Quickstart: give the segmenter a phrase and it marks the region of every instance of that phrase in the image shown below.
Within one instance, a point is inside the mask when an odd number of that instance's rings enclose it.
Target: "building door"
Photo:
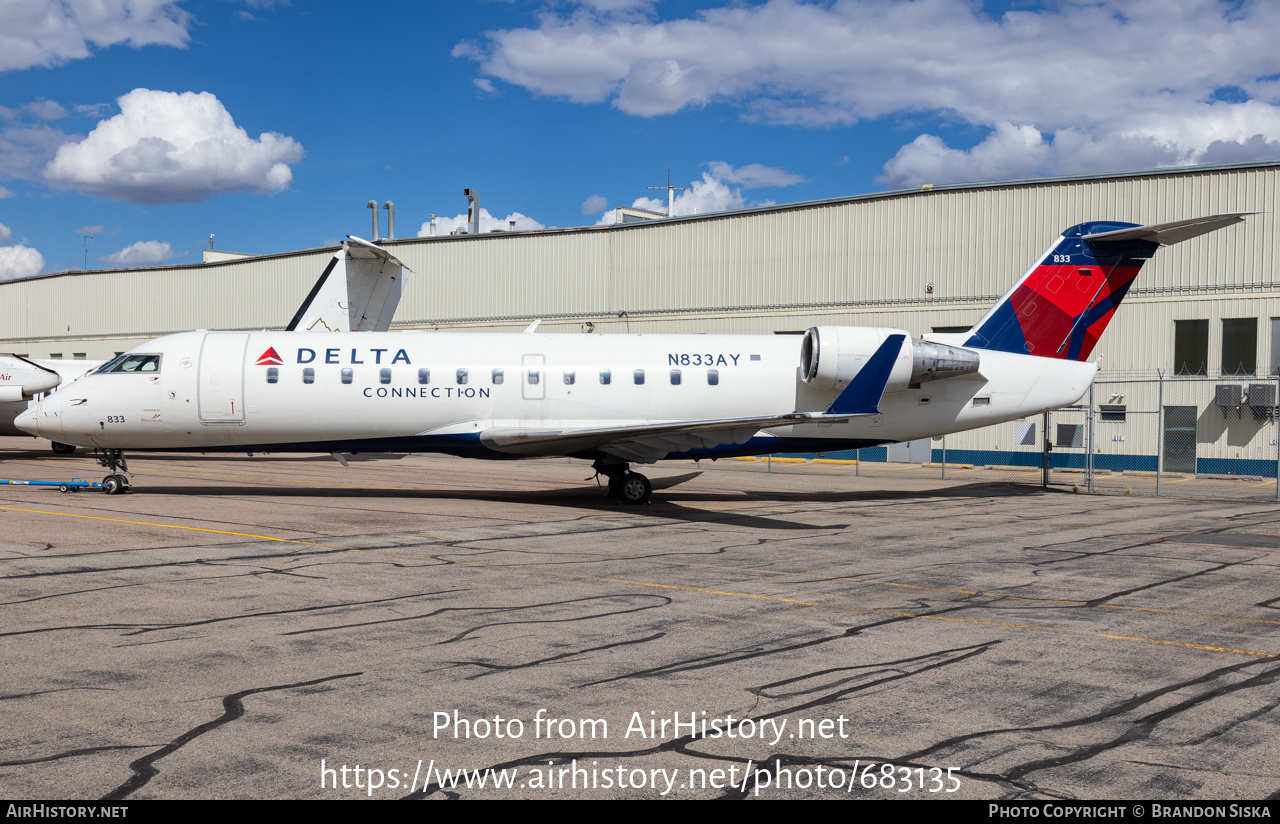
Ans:
[[[1193,474],[1196,472],[1196,454],[1198,406],[1166,406],[1164,410],[1162,472]]]
[[[930,462],[932,457],[931,439],[925,438],[906,442],[898,443],[889,445],[887,458],[888,462],[923,463]]]

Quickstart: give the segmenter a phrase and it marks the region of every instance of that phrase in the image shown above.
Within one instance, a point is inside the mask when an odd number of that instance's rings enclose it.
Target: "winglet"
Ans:
[[[891,373],[905,338],[903,334],[894,334],[887,338],[828,409],[826,414],[870,415],[879,413],[878,405],[882,398]]]

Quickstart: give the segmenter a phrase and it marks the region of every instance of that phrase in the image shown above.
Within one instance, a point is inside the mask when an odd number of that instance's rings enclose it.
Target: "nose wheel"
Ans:
[[[102,487],[107,494],[122,494],[127,491],[130,485],[128,474],[127,462],[122,450],[100,450],[95,454],[100,465],[108,468],[111,474],[107,475],[102,482]]]

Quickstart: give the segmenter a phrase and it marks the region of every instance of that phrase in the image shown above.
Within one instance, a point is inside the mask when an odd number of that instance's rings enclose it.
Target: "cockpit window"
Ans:
[[[113,359],[99,368],[98,373],[157,373],[160,369],[161,356],[156,354],[125,354]]]

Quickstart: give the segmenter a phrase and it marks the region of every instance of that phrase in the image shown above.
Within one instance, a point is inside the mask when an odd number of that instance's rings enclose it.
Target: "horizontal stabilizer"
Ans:
[[[1243,212],[1203,217],[1084,235],[1081,240],[1092,243],[1137,240],[1144,240],[1167,246],[1191,239],[1243,221],[1246,215],[1258,214],[1255,212]]]

